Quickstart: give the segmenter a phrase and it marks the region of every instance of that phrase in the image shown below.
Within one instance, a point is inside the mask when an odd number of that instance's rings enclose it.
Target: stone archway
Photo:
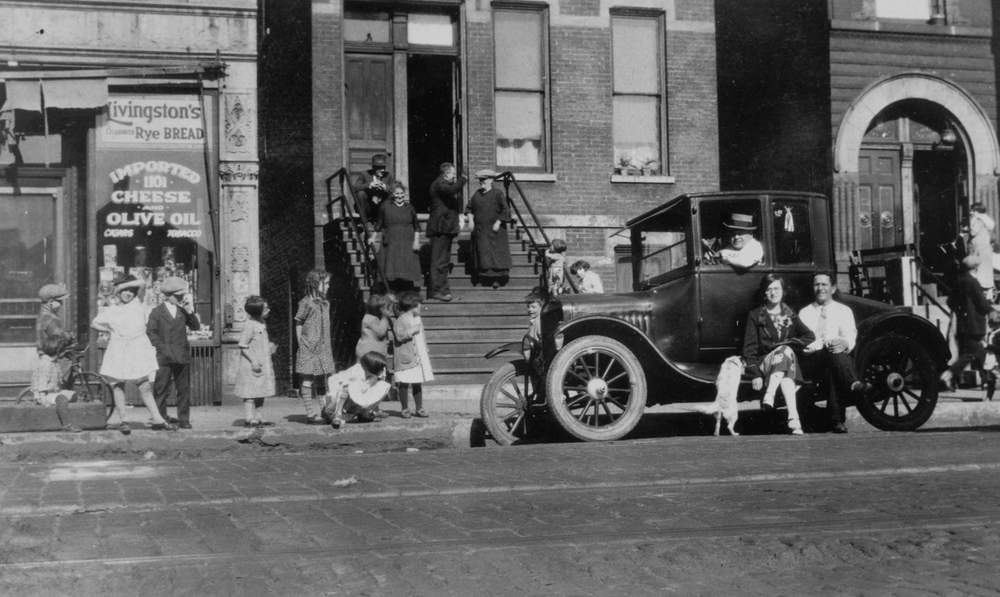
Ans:
[[[847,109],[837,131],[834,148],[834,178],[833,209],[839,237],[834,240],[837,252],[841,257],[855,246],[854,229],[850,221],[856,211],[858,175],[858,160],[864,136],[872,120],[885,108],[900,101],[911,99],[925,100],[938,105],[950,114],[968,146],[970,181],[969,196],[984,203],[995,219],[1000,215],[997,193],[997,180],[1000,173],[1000,151],[995,130],[988,116],[978,103],[961,88],[941,78],[918,72],[907,72],[886,77],[872,84],[861,93]]]

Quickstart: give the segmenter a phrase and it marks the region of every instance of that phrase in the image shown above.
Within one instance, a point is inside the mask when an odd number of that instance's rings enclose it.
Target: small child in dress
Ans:
[[[411,291],[403,294],[399,302],[399,313],[394,326],[394,379],[399,384],[398,393],[401,406],[401,416],[406,419],[412,416],[427,417],[428,413],[423,409],[422,392],[422,383],[433,380],[433,373],[430,362],[420,314],[421,300],[419,294]],[[408,405],[408,393],[412,387],[415,411],[411,412]]]
[[[314,395],[314,382],[335,373],[335,366],[332,353],[330,307],[327,297],[331,275],[324,270],[314,269],[306,276],[306,296],[300,300],[295,318],[295,329],[299,347],[296,357],[296,372],[302,376],[301,386],[300,390],[306,413],[310,424],[326,424],[321,414],[321,408]]]
[[[1000,374],[1000,312],[991,311],[988,316],[988,331],[986,337],[986,346],[982,364],[983,382],[986,392],[986,400],[992,401],[996,388],[997,379]]]
[[[369,297],[366,303],[366,312],[362,319],[361,334],[356,346],[356,355],[358,358],[371,351],[375,351],[387,357],[388,349],[390,326],[390,320],[394,313],[395,305],[395,297],[387,293],[377,293],[373,292]]]
[[[275,396],[275,379],[272,358],[273,346],[270,341],[265,321],[270,311],[266,300],[259,296],[252,295],[246,299],[244,309],[250,319],[246,323],[239,339],[240,357],[237,365],[235,395],[243,400],[245,409],[244,427],[269,426],[273,424],[262,420],[261,413],[265,398]]]
[[[354,420],[368,422],[381,418],[382,414],[379,408],[379,403],[388,393],[391,385],[385,380],[387,373],[387,358],[381,353],[370,351],[360,356],[358,363],[347,369],[330,377],[329,383],[330,391],[323,413],[330,421],[331,427],[338,429],[344,424],[343,413],[348,413]]]
[[[577,260],[571,267],[571,274],[577,277],[579,281],[578,289],[580,293],[594,293],[599,294],[604,292],[601,278],[594,272],[590,270],[591,266],[586,260]]]
[[[547,283],[548,291],[551,296],[557,296],[561,294],[563,290],[565,271],[566,252],[567,248],[566,242],[559,238],[551,240],[550,248],[546,250],[545,255],[547,266]]]

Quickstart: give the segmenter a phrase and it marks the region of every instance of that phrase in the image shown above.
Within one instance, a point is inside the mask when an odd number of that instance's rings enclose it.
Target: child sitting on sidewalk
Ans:
[[[345,412],[357,421],[368,422],[384,416],[379,407],[379,403],[388,393],[391,385],[385,381],[387,369],[387,358],[374,350],[362,355],[358,362],[351,367],[329,377],[328,384],[330,389],[322,413],[334,429],[339,429],[345,421],[342,416]]]
[[[69,422],[69,414],[68,403],[75,398],[75,392],[61,388],[62,372],[59,362],[59,358],[67,348],[74,344],[74,336],[65,329],[62,318],[62,307],[68,295],[66,288],[61,284],[45,284],[39,291],[41,306],[36,322],[38,360],[33,370],[30,389],[37,404],[48,407],[55,407],[61,429],[65,431],[80,432],[81,428]]]

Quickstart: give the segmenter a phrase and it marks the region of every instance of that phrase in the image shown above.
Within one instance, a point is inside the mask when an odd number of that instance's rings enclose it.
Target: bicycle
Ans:
[[[84,370],[82,362],[89,346],[85,345],[81,347],[73,345],[67,347],[56,356],[55,361],[68,360],[70,364],[60,383],[60,390],[71,390],[75,395],[69,402],[99,402],[103,404],[105,409],[105,421],[109,420],[114,410],[114,401],[111,387],[99,373]],[[30,386],[20,392],[16,399],[15,404],[34,401],[34,394]]]

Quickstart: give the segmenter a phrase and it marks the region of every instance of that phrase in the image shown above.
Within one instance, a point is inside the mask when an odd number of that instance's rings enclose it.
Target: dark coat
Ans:
[[[200,329],[200,323],[197,315],[186,311],[178,305],[176,317],[172,317],[165,304],[160,304],[151,311],[147,324],[147,335],[156,351],[157,361],[160,366],[169,365],[181,365],[190,363],[190,347],[187,337],[187,329],[196,330]]]
[[[425,234],[429,237],[440,235],[457,235],[459,231],[459,225],[458,216],[463,207],[463,200],[461,195],[462,189],[466,181],[465,177],[458,175],[453,182],[447,182],[441,174],[430,185],[430,213]]]
[[[388,200],[391,195],[394,179],[391,173],[386,172],[381,180],[384,185],[384,189],[376,188],[370,188],[373,178],[374,170],[367,170],[359,175],[356,180],[354,186],[364,217],[369,220],[375,220],[378,215],[379,205]]]
[[[473,260],[476,269],[483,273],[497,273],[509,270],[511,266],[511,259],[508,236],[505,226],[511,220],[510,211],[504,193],[495,187],[485,193],[481,188],[472,196],[468,210],[474,217],[473,240]],[[493,232],[492,227],[498,219],[502,224],[499,231]]]
[[[36,321],[37,347],[40,352],[52,357],[58,356],[61,352],[74,343],[75,339],[74,335],[66,330],[62,316],[53,312],[48,306],[42,305]]]
[[[747,363],[747,374],[751,377],[762,377],[761,364],[765,356],[780,344],[789,344],[794,349],[798,350],[815,341],[815,334],[799,318],[796,312],[782,302],[782,316],[788,317],[789,325],[780,330],[776,328],[764,305],[753,309],[749,312],[746,323],[742,354]]]
[[[983,293],[981,286],[974,276],[968,271],[963,271],[958,277],[952,294],[948,299],[948,303],[955,313],[957,318],[956,334],[962,336],[984,337],[987,330],[986,319],[991,308]]]

